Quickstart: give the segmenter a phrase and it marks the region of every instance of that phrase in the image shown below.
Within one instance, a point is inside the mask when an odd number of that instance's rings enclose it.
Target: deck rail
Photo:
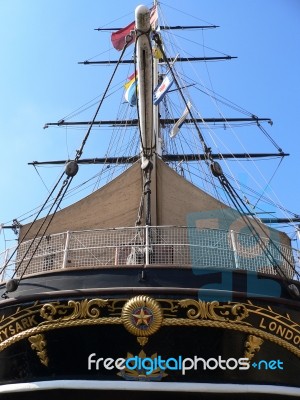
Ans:
[[[7,261],[12,253],[12,248],[0,254],[0,281],[7,280],[16,270],[16,277],[71,268],[93,268],[118,267],[134,265],[170,266],[198,268],[213,268],[238,269],[266,273],[272,275],[279,275],[283,271],[288,278],[298,279],[295,275],[295,269],[299,271],[300,252],[289,246],[263,237],[259,242],[254,236],[218,229],[202,229],[191,227],[159,226],[141,226],[143,227],[117,228],[65,232],[46,236],[41,241],[37,239],[24,242],[20,245],[15,257],[7,265]]]

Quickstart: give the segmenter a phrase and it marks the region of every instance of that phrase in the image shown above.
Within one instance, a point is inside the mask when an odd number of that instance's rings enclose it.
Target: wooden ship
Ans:
[[[46,214],[38,213],[32,222],[19,227],[19,241],[16,250],[2,262],[0,290],[0,398],[15,399],[95,399],[102,397],[110,399],[149,399],[156,395],[174,399],[281,399],[300,398],[299,372],[300,342],[299,274],[290,240],[287,234],[271,227],[272,221],[259,218],[254,214],[223,171],[223,164],[227,158],[249,158],[286,155],[280,148],[277,153],[257,154],[221,154],[213,151],[203,134],[202,125],[209,122],[224,123],[222,119],[205,120],[194,113],[194,101],[187,97],[176,73],[177,64],[186,60],[175,53],[169,58],[162,38],[166,25],[158,29],[157,14],[159,5],[156,1],[153,7],[138,6],[135,11],[135,22],[114,34],[114,45],[119,48],[121,54],[115,68],[124,62],[123,53],[131,46],[134,56],[127,62],[133,64],[134,73],[126,87],[127,100],[136,113],[136,119],[97,121],[104,94],[92,121],[88,122],[86,135],[74,159],[52,162],[66,164],[65,171],[45,202],[55,198]],[[82,152],[91,130],[97,124],[108,124],[133,130],[139,139],[138,153],[83,160]],[[79,201],[61,210],[59,206],[81,164],[124,164],[125,170],[105,185]],[[225,192],[230,204],[204,190],[184,177],[179,166],[185,163],[192,163],[206,169],[209,179]],[[197,137],[200,151],[189,152],[167,151],[163,130],[168,127],[168,137],[176,138],[182,125],[188,125]],[[171,119],[163,110],[167,97],[175,94],[180,100],[183,114]],[[252,116],[247,120],[259,124],[262,119]],[[69,124],[60,120],[57,125]]]

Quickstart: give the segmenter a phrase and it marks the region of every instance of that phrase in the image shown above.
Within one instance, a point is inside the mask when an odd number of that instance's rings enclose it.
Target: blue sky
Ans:
[[[101,55],[110,45],[109,34],[93,31],[98,26],[124,26],[133,20],[133,10],[140,2],[131,0],[110,2],[91,0],[0,0],[1,69],[0,80],[0,141],[1,145],[0,172],[1,197],[0,206],[0,223],[7,223],[42,203],[47,196],[47,192],[39,176],[27,162],[66,158],[68,153],[73,155],[83,136],[83,130],[66,145],[66,136],[58,129],[43,130],[44,123],[56,121],[102,93],[111,70],[107,67],[82,66],[76,63],[90,58],[103,59],[108,56],[115,60],[119,54],[114,50]],[[287,209],[300,214],[299,164],[300,158],[300,135],[298,125],[300,90],[299,66],[300,50],[300,0],[184,0],[166,0],[161,4],[170,24],[198,24],[192,15],[221,27],[205,34],[207,46],[239,58],[213,67],[211,74],[215,90],[241,106],[259,116],[272,118],[274,125],[267,130],[286,153],[291,153],[290,157],[284,160],[273,182],[274,189]],[[47,169],[40,172],[47,186],[53,186],[59,171]],[[3,237],[0,237],[0,250],[4,248]],[[15,238],[9,232],[5,232],[7,239]],[[176,10],[183,10],[187,14],[180,14]]]

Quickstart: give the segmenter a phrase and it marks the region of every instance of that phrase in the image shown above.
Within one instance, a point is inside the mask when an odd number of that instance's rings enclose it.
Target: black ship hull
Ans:
[[[289,236],[268,226],[255,214],[275,203],[264,195],[273,177],[257,182],[255,168],[251,178],[259,187],[259,192],[233,178],[233,169],[240,175],[241,169],[230,167],[224,162],[228,159],[287,156],[259,124],[260,119],[251,113],[245,122],[245,111],[189,77],[189,72],[178,73],[175,62],[190,61],[188,57],[167,56],[158,23],[158,1],[150,10],[143,5],[136,8],[134,22],[112,34],[112,44],[120,53],[120,59],[111,61],[116,67],[109,80],[92,119],[86,122],[88,129],[72,160],[67,160],[64,171],[33,221],[22,226],[16,219],[10,227],[19,232],[17,249],[3,252],[0,291],[0,400],[73,399],[97,400],[103,398],[128,400],[149,399],[157,395],[166,399],[240,399],[242,395],[245,400],[300,398],[299,371],[300,343],[300,287],[298,265],[299,250],[293,249]],[[217,108],[218,116],[222,115],[219,105],[223,103],[243,113],[243,119],[231,118],[236,122],[255,123],[277,149],[279,153],[248,153],[242,144],[242,151],[227,153],[227,144],[212,135],[206,119],[200,118],[204,109],[193,102],[187,88],[210,96]],[[99,121],[107,112],[101,108],[104,100],[111,101],[115,88],[112,84],[119,66],[124,63],[134,64],[133,74],[123,88],[128,116],[135,114],[137,123],[132,124],[118,105],[117,120]],[[103,162],[103,169],[91,179],[97,179],[93,193],[66,207],[64,201],[74,188],[70,186],[81,164]],[[97,122],[101,125],[112,125],[112,135],[104,158],[81,159],[82,154],[93,127]],[[126,47],[134,42],[133,58],[125,60]],[[121,165],[132,162],[132,166],[119,174]],[[192,58],[204,61],[229,57]],[[170,118],[172,109],[178,114],[174,119]],[[202,131],[208,128],[209,142]],[[182,27],[168,25],[167,31]],[[130,128],[121,135],[118,128]],[[61,119],[57,124],[62,127],[67,121]],[[219,120],[227,128],[229,120]],[[46,163],[61,164],[61,160]]]
[[[238,271],[225,273],[231,275],[234,283],[246,291],[219,289],[222,276],[227,281],[223,271],[215,271],[213,277],[209,271],[197,278],[189,268],[180,274],[176,268],[133,268],[125,270],[118,269],[84,272],[85,279],[79,271],[68,271],[23,279],[18,289],[20,297],[3,300],[1,306],[0,341],[0,394],[10,399],[38,398],[41,394],[46,400],[55,393],[56,398],[65,398],[66,392],[74,398],[96,398],[100,393],[111,398],[136,398],[142,394],[144,398],[151,398],[156,391],[164,392],[164,397],[181,398],[184,392],[185,398],[239,398],[241,393],[249,399],[292,395],[297,392],[300,349],[299,306],[289,293],[281,280],[262,275],[255,276],[258,282],[281,284],[281,298],[265,297],[258,293],[248,293],[247,284],[254,276]],[[168,278],[168,286],[165,285],[164,272]],[[209,283],[213,288],[207,289]]]

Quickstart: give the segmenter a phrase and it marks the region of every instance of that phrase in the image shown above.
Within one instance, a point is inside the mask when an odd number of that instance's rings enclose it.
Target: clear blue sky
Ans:
[[[140,2],[131,0],[110,2],[95,0],[0,0],[1,71],[0,76],[0,134],[1,146],[0,171],[1,198],[0,203],[0,223],[7,223],[42,203],[48,194],[34,168],[26,163],[35,160],[64,159],[80,145],[83,131],[66,148],[66,136],[58,129],[43,130],[44,123],[58,120],[78,107],[99,95],[105,86],[110,67],[93,67],[78,65],[77,62],[94,57],[110,47],[109,35],[93,31],[98,26],[124,26],[133,20],[133,10]],[[299,166],[300,162],[300,134],[298,124],[300,105],[300,0],[166,0],[161,4],[170,24],[197,24],[187,13],[221,27],[206,35],[206,44],[224,53],[239,57],[213,70],[214,88],[219,93],[259,116],[272,118],[274,125],[268,130],[285,152],[291,153],[290,157],[284,161],[273,183],[274,189],[287,209],[300,214]],[[58,174],[56,169],[54,173],[40,171],[48,187],[52,186]],[[115,49],[94,59],[105,59],[108,55],[113,59],[117,59]],[[175,9],[183,10],[186,14],[180,15]],[[0,250],[5,246],[0,238]]]

